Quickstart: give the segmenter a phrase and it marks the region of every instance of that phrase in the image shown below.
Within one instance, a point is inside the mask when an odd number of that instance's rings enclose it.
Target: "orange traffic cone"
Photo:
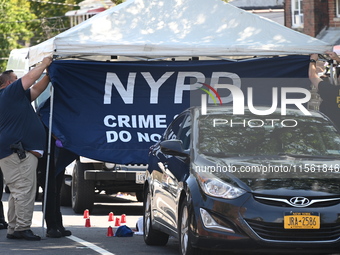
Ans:
[[[113,235],[113,230],[111,226],[109,226],[107,231],[107,235],[108,237],[112,237]]]
[[[114,221],[114,216],[113,212],[110,212],[109,215],[108,221]]]
[[[83,218],[85,219],[89,218],[89,210],[87,209],[83,211],[85,212],[84,213]]]
[[[114,225],[119,227],[121,225],[120,222],[120,218],[118,217],[116,217],[115,223],[116,224]]]
[[[123,214],[122,213],[120,222],[122,223],[126,223],[126,216],[127,215]]]
[[[91,227],[90,220],[90,218],[87,218],[85,223],[85,227]]]

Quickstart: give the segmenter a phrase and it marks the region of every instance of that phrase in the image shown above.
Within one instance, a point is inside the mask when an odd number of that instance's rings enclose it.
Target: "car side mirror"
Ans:
[[[189,155],[183,148],[183,144],[181,140],[165,140],[167,141],[162,141],[160,144],[160,148],[163,153],[169,155],[185,157],[188,157]]]

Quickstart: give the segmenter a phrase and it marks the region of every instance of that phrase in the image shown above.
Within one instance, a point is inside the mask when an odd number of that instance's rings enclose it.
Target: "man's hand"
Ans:
[[[340,62],[340,58],[337,54],[337,53],[330,51],[329,51],[324,52],[332,59],[338,61],[336,62]]]
[[[318,85],[322,80],[319,76],[318,74],[316,62],[317,61],[319,57],[317,53],[316,55],[315,53],[310,55],[310,60],[315,60],[315,62],[310,61],[308,73],[309,73],[309,78],[313,85],[317,90],[318,86]]]
[[[36,99],[44,90],[47,86],[50,80],[47,76],[42,78],[39,82],[35,83],[41,76],[44,71],[52,62],[52,57],[48,56],[43,59],[41,63],[32,69],[26,74],[21,78],[23,88],[26,90],[32,87],[31,90],[31,99],[32,101]]]
[[[46,69],[52,62],[52,56],[48,56],[46,57],[42,60],[42,64]]]

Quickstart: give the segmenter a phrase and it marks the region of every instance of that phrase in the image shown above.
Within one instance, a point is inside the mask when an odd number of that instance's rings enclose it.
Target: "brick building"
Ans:
[[[340,39],[340,0],[285,0],[284,4],[285,20],[285,26],[289,27],[311,36],[316,37],[323,40],[334,44],[338,44]]]

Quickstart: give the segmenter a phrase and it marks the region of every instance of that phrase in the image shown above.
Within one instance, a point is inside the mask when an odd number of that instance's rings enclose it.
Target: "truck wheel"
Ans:
[[[168,241],[169,237],[169,235],[160,231],[153,229],[152,225],[152,221],[151,216],[152,218],[151,211],[151,195],[148,188],[146,188],[145,197],[143,207],[144,207],[143,226],[143,230],[144,240],[147,245],[162,246],[166,245]]]
[[[74,212],[80,214],[84,212],[87,208],[90,212],[93,208],[95,188],[94,190],[94,181],[84,180],[84,171],[91,168],[93,169],[93,164],[84,164],[77,160],[74,169],[72,176],[72,189],[71,187],[72,194],[72,208]]]
[[[65,184],[65,182],[64,180],[61,187],[60,196],[60,205],[63,206],[70,206],[72,205],[72,201],[71,188],[70,186]]]
[[[134,192],[136,193],[136,197],[138,202],[143,202],[144,200],[144,196],[143,191],[137,191],[139,192]]]

